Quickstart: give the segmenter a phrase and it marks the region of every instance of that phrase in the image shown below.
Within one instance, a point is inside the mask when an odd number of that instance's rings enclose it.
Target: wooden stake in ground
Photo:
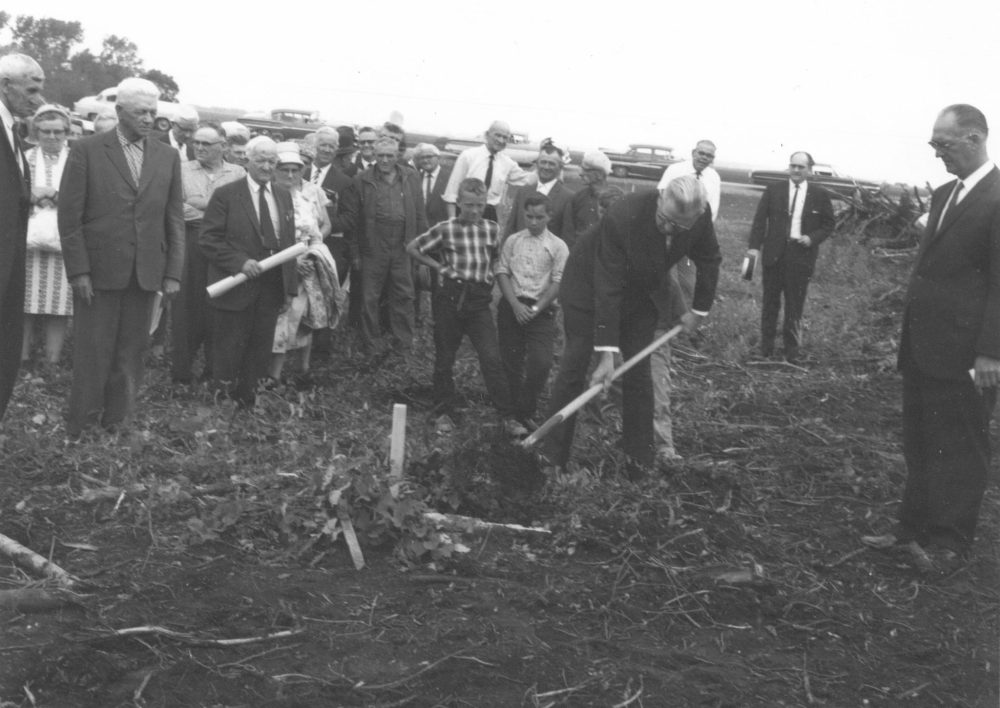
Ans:
[[[525,448],[529,448],[539,441],[555,427],[575,413],[603,390],[603,384],[595,384],[548,419],[533,433],[520,443]],[[683,326],[677,325],[662,336],[656,339],[649,345],[626,361],[613,372],[612,380],[617,379],[642,360],[658,349],[682,331]]]
[[[71,589],[77,580],[65,570],[7,536],[0,534],[0,552],[21,566],[37,574],[55,580],[60,586]]]
[[[405,445],[407,410],[407,405],[398,403],[393,406],[393,411],[390,454],[390,478],[397,481],[402,479],[405,454]]]

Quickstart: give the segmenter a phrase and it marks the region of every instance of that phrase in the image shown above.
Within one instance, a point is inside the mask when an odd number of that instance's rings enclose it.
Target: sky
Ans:
[[[801,149],[855,177],[936,185],[950,178],[926,144],[937,112],[949,103],[972,103],[1000,127],[1000,41],[1000,2],[980,0],[947,3],[924,0],[705,0],[683,3],[619,0],[613,3],[511,0],[492,5],[444,0],[350,3],[313,2],[241,4],[174,1],[128,15],[121,4],[55,0],[4,0],[5,12],[81,21],[86,45],[96,49],[107,34],[125,36],[136,44],[147,68],[157,68],[177,79],[181,102],[257,110],[279,107],[320,110],[332,123],[379,123],[398,110],[408,131],[467,136],[481,134],[493,119],[503,119],[536,141],[548,136],[574,149],[621,148],[638,141],[669,145],[685,157],[697,139],[710,138],[717,144],[717,161],[783,169],[790,152]]]

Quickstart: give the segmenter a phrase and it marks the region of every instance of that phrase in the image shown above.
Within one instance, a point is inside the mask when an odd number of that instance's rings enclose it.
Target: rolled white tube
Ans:
[[[308,250],[307,244],[299,242],[258,262],[263,272],[267,271],[297,258]],[[244,273],[238,273],[211,284],[206,289],[210,298],[215,298],[231,290],[249,279]]]

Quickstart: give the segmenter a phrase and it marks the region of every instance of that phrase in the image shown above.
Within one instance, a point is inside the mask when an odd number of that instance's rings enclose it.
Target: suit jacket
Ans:
[[[663,309],[665,295],[669,292],[669,269],[684,256],[689,256],[696,266],[697,276],[691,309],[707,312],[714,301],[721,256],[709,208],[690,229],[673,235],[669,242],[656,226],[656,212],[659,192],[654,190],[629,194],[613,204],[600,222],[594,269],[595,346],[618,346],[621,328],[628,323],[622,316],[650,301],[659,310]]]
[[[345,191],[342,205],[337,219],[333,221],[333,231],[341,231],[355,235],[354,245],[358,250],[351,255],[368,255],[371,251],[368,232],[375,219],[375,195],[378,177],[376,173],[377,167],[372,167],[355,177],[352,187]],[[417,235],[426,232],[428,228],[420,178],[416,170],[405,165],[397,164],[396,169],[400,185],[403,191],[405,219],[404,242],[408,243]]]
[[[3,299],[12,278],[20,278],[22,283],[25,266],[25,243],[28,219],[30,214],[31,179],[28,164],[22,151],[22,169],[18,167],[13,147],[6,136],[6,131],[0,124],[0,307],[4,304]]]
[[[58,217],[63,257],[68,278],[89,274],[94,288],[100,290],[126,289],[134,271],[140,288],[147,291],[159,291],[164,277],[180,281],[183,272],[185,237],[180,159],[177,151],[157,140],[147,138],[138,186],[133,180],[116,130],[77,140],[72,146],[61,180]]]
[[[547,228],[554,234],[561,237],[571,248],[577,235],[564,232],[563,217],[567,205],[572,199],[574,193],[564,185],[561,180],[557,180],[549,192],[550,210],[551,217]],[[535,185],[526,185],[517,188],[514,194],[511,210],[508,218],[506,234],[509,235],[527,228],[524,216],[524,203],[528,197],[539,194]]]
[[[909,357],[925,375],[945,379],[967,379],[977,355],[1000,359],[1000,171],[995,166],[960,202],[949,209],[939,230],[937,226],[941,213],[954,190],[955,180],[934,191],[927,227],[922,237],[915,266],[909,282],[905,302],[899,363],[901,367]]]
[[[432,226],[449,219],[446,202],[442,199],[453,169],[450,165],[440,165],[438,175],[431,187],[431,191],[426,200],[425,208],[428,226]],[[424,178],[423,173],[419,172],[422,185]]]
[[[209,262],[208,280],[210,284],[240,272],[247,259],[259,261],[268,256],[262,240],[261,229],[252,194],[246,178],[218,187],[211,197],[203,219],[198,245]],[[277,204],[279,229],[277,234],[279,249],[287,248],[295,244],[294,210],[290,191],[278,185],[272,185],[274,198]],[[261,278],[254,278],[210,301],[218,310],[243,311],[257,298],[261,287]],[[294,259],[281,266],[285,296],[294,296],[298,289],[297,265]]]
[[[813,267],[817,258],[819,245],[831,235],[835,224],[829,193],[821,187],[812,183],[808,185],[801,220],[801,234],[809,236],[812,243],[808,248],[796,243],[790,243],[788,238],[790,226],[788,180],[768,186],[758,205],[750,234],[749,248],[762,250],[761,257],[764,266],[773,266],[785,255]]]

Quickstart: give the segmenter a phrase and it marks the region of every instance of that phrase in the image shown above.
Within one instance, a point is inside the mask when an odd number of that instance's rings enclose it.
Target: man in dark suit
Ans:
[[[332,224],[337,215],[343,194],[354,182],[337,165],[336,158],[340,149],[341,135],[337,129],[323,126],[315,132],[316,154],[312,165],[304,174],[303,179],[321,187],[330,201],[327,210]],[[351,234],[340,231],[330,234],[325,241],[335,260],[341,284],[350,272],[352,261]]]
[[[359,129],[357,136],[357,143],[359,151],[354,160],[354,171],[350,176],[354,177],[368,169],[373,168],[376,163],[374,155],[374,145],[378,135],[376,129],[368,126]]]
[[[157,140],[149,139],[156,113],[159,90],[148,80],[131,78],[119,84],[116,107],[119,123],[115,130],[78,140],[72,147],[61,181],[58,217],[65,267],[74,295],[74,331],[73,380],[70,395],[67,431],[72,437],[98,422],[107,428],[132,421],[136,394],[141,383],[152,303],[158,290],[168,299],[178,291],[184,263],[185,234],[180,160],[177,151]]]
[[[575,234],[566,234],[563,225],[563,217],[567,204],[572,200],[573,192],[567,188],[559,178],[564,165],[563,160],[565,153],[549,139],[542,143],[536,162],[537,184],[524,185],[515,189],[504,236],[508,236],[526,228],[524,204],[529,197],[539,194],[547,197],[551,207],[550,212],[552,216],[547,227],[550,232],[564,240],[571,248],[575,239]]]
[[[761,321],[761,354],[766,357],[773,355],[778,316],[784,296],[784,319],[782,331],[785,359],[793,363],[800,361],[801,322],[808,285],[814,270],[819,245],[832,234],[834,219],[830,197],[824,189],[807,181],[815,161],[808,152],[795,152],[790,157],[788,181],[768,186],[758,205],[749,240],[749,252],[755,260],[762,260],[763,298]]]
[[[972,106],[961,104],[946,107],[937,117],[930,144],[949,172],[959,178],[938,188],[933,194],[930,213],[906,296],[898,365],[903,375],[903,443],[908,475],[895,531],[884,536],[864,537],[863,542],[878,547],[905,544],[921,567],[932,567],[966,554],[971,546],[990,467],[989,421],[1000,383],[1000,172],[989,158],[986,147],[988,128],[984,114]]]
[[[44,84],[44,74],[38,63],[24,54],[8,54],[0,58],[0,121],[2,128],[0,139],[0,330],[3,334],[3,341],[0,345],[0,420],[4,414],[15,383],[20,362],[25,281],[25,242],[28,218],[30,213],[31,178],[14,118],[31,116],[44,102],[41,92]]]
[[[428,225],[432,226],[449,218],[447,206],[442,197],[451,175],[451,165],[440,165],[440,151],[435,145],[428,143],[419,143],[414,150],[413,159],[418,169],[422,188]]]
[[[213,283],[238,273],[246,274],[250,280],[211,300],[213,311],[213,376],[218,384],[229,391],[240,407],[249,408],[255,404],[257,384],[267,375],[278,315],[297,292],[298,282],[295,259],[269,271],[261,270],[260,261],[295,244],[294,211],[290,192],[273,181],[278,158],[276,144],[269,137],[259,136],[248,142],[247,178],[224,185],[215,190],[206,210],[199,244],[209,263],[209,282]]]
[[[573,248],[563,276],[559,298],[565,310],[566,348],[562,355],[560,377],[566,362],[579,362],[590,353],[570,350],[570,346],[592,348],[601,356],[590,383],[610,386],[617,352],[627,359],[651,343],[660,308],[668,290],[670,268],[684,255],[694,260],[697,275],[692,308],[684,317],[685,328],[694,330],[713,304],[721,257],[704,190],[693,176],[685,176],[671,182],[665,190],[637,192],[613,202],[591,236]],[[639,475],[652,466],[654,456],[653,437],[653,392],[648,357],[623,376],[623,446],[629,462],[629,475]],[[571,426],[567,432],[553,431],[553,442],[546,449],[546,457],[559,468],[567,462],[572,444]],[[570,401],[560,399],[554,391],[550,404],[552,414]],[[590,248],[590,237],[596,240]]]

